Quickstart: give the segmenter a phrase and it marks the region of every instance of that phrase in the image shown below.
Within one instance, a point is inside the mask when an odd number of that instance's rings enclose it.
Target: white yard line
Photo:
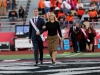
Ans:
[[[100,69],[100,66],[96,67],[88,67],[78,68],[74,68],[62,69],[56,69],[54,70],[55,69],[51,70],[37,71],[34,71],[38,73],[39,71],[39,73],[43,73],[46,72],[44,73],[49,72],[72,72],[77,71],[77,72],[81,70],[82,71],[83,70],[87,71],[85,70],[92,70],[97,69],[95,70]]]
[[[65,56],[68,57],[76,56],[82,53],[77,53],[69,56]]]
[[[13,60],[4,60],[1,62],[12,62],[20,60],[21,59],[17,59]]]
[[[69,72],[71,71],[66,72],[68,71],[59,73],[53,74],[53,75],[71,75],[82,74],[91,73],[98,72],[99,74],[100,70],[90,70],[88,71],[75,71]],[[48,75],[52,75],[52,74],[48,74]]]

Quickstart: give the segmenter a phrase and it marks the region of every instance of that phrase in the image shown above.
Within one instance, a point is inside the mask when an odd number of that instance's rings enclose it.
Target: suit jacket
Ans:
[[[69,31],[69,35],[71,38],[72,39],[78,39],[79,29],[77,26],[75,31],[73,30],[73,26],[72,26]]]
[[[85,30],[86,35],[84,35],[84,37],[81,35],[84,34],[80,28],[78,36],[78,40],[80,43],[81,39],[85,38],[84,39],[88,40],[87,39],[88,37],[87,34],[87,30]]]
[[[36,31],[32,25],[30,21],[29,22],[29,39],[36,40],[37,39],[38,40],[42,40],[40,36],[40,35],[36,35]],[[45,25],[45,23],[43,19],[38,17],[36,26],[39,30],[41,35],[42,34],[45,30],[42,29],[43,25]],[[34,23],[34,18],[33,21]]]

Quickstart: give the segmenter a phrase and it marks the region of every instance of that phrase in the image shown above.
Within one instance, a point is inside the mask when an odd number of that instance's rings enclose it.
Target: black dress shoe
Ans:
[[[52,62],[53,64],[53,59],[51,60]]]
[[[54,66],[56,66],[56,63],[54,62],[51,64]]]
[[[38,66],[38,63],[37,63],[35,64],[34,65],[34,66]]]
[[[42,62],[41,60],[40,65],[43,65],[43,61]]]

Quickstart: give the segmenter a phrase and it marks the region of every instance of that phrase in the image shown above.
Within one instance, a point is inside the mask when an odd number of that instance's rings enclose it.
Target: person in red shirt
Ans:
[[[61,8],[61,2],[60,4],[57,0],[56,6],[60,8]]]
[[[51,4],[51,6],[50,10],[53,11],[55,9],[56,5],[56,0],[50,0]]]
[[[80,20],[81,18],[84,14],[85,13],[83,8],[81,6],[77,11],[77,15],[79,18]]]
[[[57,16],[60,21],[61,18],[65,19],[65,12],[64,14],[63,10],[61,10],[58,12],[58,16]]]
[[[69,24],[73,24],[74,16],[70,13],[71,14],[67,15],[66,19],[67,25]]]
[[[61,10],[58,12],[58,16],[57,16],[60,23],[61,28],[62,27],[65,26],[65,22],[64,24],[65,18],[65,12],[64,14],[63,10]]]
[[[98,14],[96,10],[94,9],[93,9],[89,11],[90,21],[92,22],[93,21],[97,21],[97,16]]]

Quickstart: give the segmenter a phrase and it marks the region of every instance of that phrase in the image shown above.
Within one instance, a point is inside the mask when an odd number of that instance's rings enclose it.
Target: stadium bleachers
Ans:
[[[24,23],[22,21],[21,23],[18,18],[17,20],[18,20],[15,24],[15,25],[14,24],[13,27],[11,29],[5,27],[7,27],[12,26],[9,20],[8,15],[8,13],[12,10],[10,9],[9,9],[6,14],[6,16],[0,16],[1,20],[1,27],[2,25],[1,31],[15,31],[15,27],[14,27],[16,25],[21,25]],[[25,14],[28,10],[28,8],[30,1],[31,0],[16,0],[16,4],[17,4],[15,11],[19,12],[18,11],[19,7],[22,6],[25,11]],[[25,16],[24,21],[26,19],[27,15],[26,13]]]
[[[26,22],[26,25],[28,25],[29,19],[32,18],[33,14],[32,12],[34,8],[37,8],[38,7],[38,2],[39,2],[39,0],[16,0],[17,6],[15,10],[18,12],[19,7],[22,6],[24,9],[25,10],[25,17],[24,20]],[[9,11],[11,11],[11,9],[7,11],[6,16],[0,16],[1,20],[2,23],[1,23],[1,26],[13,26],[9,23],[8,15]],[[85,10],[88,10],[90,6],[90,0],[81,0],[82,3],[83,3],[84,7]],[[74,16],[74,21],[78,22],[79,21],[81,20],[77,16]],[[16,23],[15,25],[22,25],[24,23],[19,21],[17,22]],[[9,29],[7,30],[6,28],[1,28],[1,31],[9,31]],[[10,29],[10,31],[15,31],[14,27]],[[95,25],[95,28],[99,28],[99,25]],[[72,10],[72,12],[75,12],[75,10]],[[98,22],[99,22],[99,19]],[[41,16],[42,16],[42,15]],[[98,23],[99,24],[99,23]],[[14,26],[14,25],[13,25]]]
[[[33,14],[33,10],[35,7],[36,9],[39,1],[40,0],[31,0],[31,1],[28,13],[26,21],[27,23],[25,24],[28,24],[29,20],[32,18]]]

